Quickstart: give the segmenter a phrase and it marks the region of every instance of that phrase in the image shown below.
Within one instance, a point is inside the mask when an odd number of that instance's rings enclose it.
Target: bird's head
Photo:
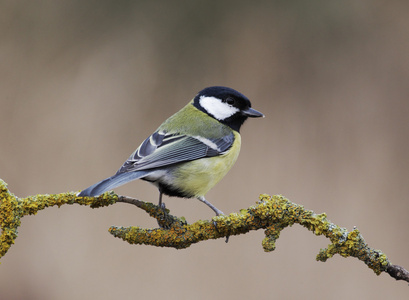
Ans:
[[[248,117],[265,117],[262,113],[252,108],[250,100],[246,96],[235,90],[227,87],[219,86],[214,86],[212,87],[208,87],[199,92],[194,99],[193,104],[196,108],[202,111],[220,122],[229,126],[233,129],[239,132],[241,126]]]

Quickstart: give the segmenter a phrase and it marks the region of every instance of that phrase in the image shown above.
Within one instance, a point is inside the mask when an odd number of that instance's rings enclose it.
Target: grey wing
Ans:
[[[129,172],[150,169],[167,166],[183,162],[195,160],[202,158],[221,155],[230,148],[234,141],[234,134],[232,133],[217,139],[210,139],[202,137],[191,136],[175,134],[170,134],[160,131],[153,134],[143,142],[118,171],[117,173]]]

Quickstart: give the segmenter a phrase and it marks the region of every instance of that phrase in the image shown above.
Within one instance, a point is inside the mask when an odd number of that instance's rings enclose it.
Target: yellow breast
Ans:
[[[174,184],[179,187],[182,191],[197,197],[203,196],[223,178],[235,163],[239,155],[241,144],[241,138],[239,133],[234,131],[235,140],[231,148],[224,154],[219,156],[200,159],[190,162],[179,167],[174,175],[175,180]]]

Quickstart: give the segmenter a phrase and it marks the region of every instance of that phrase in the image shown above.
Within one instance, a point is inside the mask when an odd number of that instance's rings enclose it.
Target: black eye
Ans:
[[[228,97],[225,101],[226,103],[230,105],[234,105],[235,103],[235,99],[230,97]]]

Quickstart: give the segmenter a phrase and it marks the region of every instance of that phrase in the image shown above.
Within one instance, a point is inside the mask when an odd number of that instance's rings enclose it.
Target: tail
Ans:
[[[137,172],[132,172],[118,173],[91,186],[80,192],[77,196],[83,197],[87,196],[91,197],[98,196],[103,193],[125,184],[129,182],[143,177],[150,173],[149,171],[135,171]]]

